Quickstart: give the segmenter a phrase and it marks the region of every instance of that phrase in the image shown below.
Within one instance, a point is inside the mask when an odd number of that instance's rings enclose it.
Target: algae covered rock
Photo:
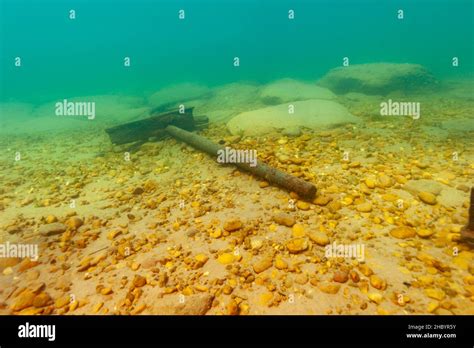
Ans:
[[[335,94],[326,88],[320,87],[313,83],[309,83],[291,79],[282,79],[266,85],[265,85],[260,92],[260,97],[263,103],[267,105],[275,105],[290,101],[296,101],[312,99],[320,99],[331,100],[336,98]]]
[[[227,124],[229,131],[234,135],[238,134],[249,135],[261,135],[273,132],[278,129],[284,129],[297,126],[313,129],[318,129],[326,127],[331,127],[342,124],[360,122],[358,118],[354,116],[343,106],[333,101],[317,99],[292,102],[241,113],[230,120]],[[290,107],[294,112],[290,114]]]
[[[337,94],[344,94],[350,92],[356,92],[371,95],[385,95],[395,91],[401,91],[408,92],[434,88],[437,84],[436,78],[423,66],[416,64],[375,63],[374,63],[368,64],[353,65],[345,67],[339,67],[331,70],[318,81],[318,85],[328,88]]]

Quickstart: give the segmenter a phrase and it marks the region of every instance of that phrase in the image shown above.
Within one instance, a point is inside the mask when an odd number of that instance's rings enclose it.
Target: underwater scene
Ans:
[[[227,0],[130,0],[66,1],[0,0],[0,315],[140,315],[284,315],[411,314],[474,315],[474,22],[474,3],[470,0],[336,0]]]

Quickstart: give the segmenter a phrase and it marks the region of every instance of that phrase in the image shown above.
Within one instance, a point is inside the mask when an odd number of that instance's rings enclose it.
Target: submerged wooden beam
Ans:
[[[257,161],[254,167],[252,163],[245,163],[239,162],[233,164],[240,168],[266,180],[296,193],[303,198],[308,199],[314,198],[317,190],[313,184],[272,167]],[[225,148],[213,142],[206,138],[179,128],[172,126],[167,126],[166,131],[172,136],[210,155],[216,159],[218,155],[218,151],[225,151]]]
[[[112,142],[117,145],[140,141],[146,141],[152,137],[162,137],[164,133],[164,129],[169,125],[173,125],[183,129],[191,131],[195,129],[195,122],[193,116],[193,108],[187,108],[184,113],[174,111],[149,117],[149,118],[128,123],[106,129],[107,132]]]

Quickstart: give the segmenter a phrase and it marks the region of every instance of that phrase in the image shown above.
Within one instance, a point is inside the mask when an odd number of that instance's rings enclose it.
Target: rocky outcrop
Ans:
[[[374,64],[367,64],[353,65],[346,67],[339,67],[331,70],[318,81],[318,85],[328,88],[337,94],[344,94],[350,92],[357,92],[372,95],[385,95],[395,91],[410,92],[426,89],[432,89],[437,85],[437,81],[433,75],[423,66],[415,64],[372,63]]]
[[[296,126],[317,129],[334,126],[347,123],[356,123],[360,120],[351,114],[345,107],[333,101],[316,99],[314,100],[300,101],[268,107],[239,114],[230,120],[227,124],[229,131],[234,135],[261,135],[273,132],[278,129],[285,129]],[[290,108],[294,108],[294,113],[289,112]]]

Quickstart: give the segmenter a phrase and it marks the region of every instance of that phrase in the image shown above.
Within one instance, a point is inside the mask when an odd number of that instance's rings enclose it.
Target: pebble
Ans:
[[[54,223],[46,224],[39,227],[39,233],[43,236],[50,236],[60,234],[66,231],[67,227],[67,226],[61,223],[57,222]]]
[[[25,271],[38,265],[39,264],[38,261],[32,261],[28,258],[26,258],[22,260],[19,265],[17,271],[20,272],[20,273]]]
[[[10,267],[8,267],[4,269],[2,273],[3,275],[8,276],[6,275],[11,275],[13,273],[13,269]]]
[[[144,286],[145,284],[146,286],[146,278],[140,275],[135,275],[132,284],[133,282],[133,286],[139,288]]]
[[[426,310],[428,311],[426,312],[432,313],[436,310],[437,310],[440,304],[438,301],[433,301],[429,303]]]
[[[28,307],[32,306],[35,298],[37,296],[30,290],[26,289],[18,295],[15,300],[11,307],[12,311],[18,311]]]
[[[275,215],[274,214],[273,219],[277,224],[282,225],[289,227],[291,227],[295,224],[295,220],[291,215],[284,213],[279,213]]]
[[[219,254],[217,261],[218,259],[218,262],[225,265],[225,264],[229,264],[233,262],[234,262],[234,255],[231,253],[224,253],[220,255]]]
[[[238,230],[242,228],[242,223],[240,219],[236,218],[231,218],[233,219],[230,219],[225,222],[223,227],[225,231],[232,232]]]
[[[33,306],[37,308],[43,307],[49,304],[52,300],[50,296],[47,293],[43,292],[35,296],[33,303]]]
[[[368,277],[373,274],[373,270],[367,265],[365,264],[361,264],[360,266],[359,264],[359,269],[362,274],[367,277]]]
[[[319,195],[321,196],[317,196],[314,200],[313,203],[320,206],[326,206],[332,199],[330,196],[326,195]]]
[[[353,162],[349,163],[348,167],[351,168],[359,168],[361,165],[361,163],[357,161],[355,162]]]
[[[107,239],[112,240],[117,236],[123,233],[122,232],[121,230],[114,230],[110,231],[107,235]]]
[[[365,213],[370,212],[372,211],[372,207],[371,203],[367,202],[363,203],[362,203],[356,206],[356,208],[359,212],[363,212]]]
[[[206,254],[200,253],[195,256],[195,259],[198,263],[199,267],[201,267],[207,262],[209,258]]]
[[[252,238],[251,237],[250,242],[251,249],[257,250],[261,248],[263,245],[263,240],[260,238]]]
[[[144,191],[145,190],[141,187],[136,187],[133,191],[132,193],[135,195],[139,195],[143,193]]]
[[[215,228],[217,229],[213,230],[209,233],[211,238],[220,238],[222,235],[222,230],[219,228]]]
[[[299,238],[304,237],[306,233],[305,232],[303,225],[299,224],[295,224],[292,229],[292,237],[295,238]]]
[[[360,278],[359,274],[355,271],[353,270],[349,272],[349,275],[351,279],[354,283],[358,283],[360,280]]]
[[[101,289],[100,292],[103,295],[108,295],[114,292],[113,291],[112,289],[108,287],[105,287]]]
[[[443,290],[439,289],[431,288],[427,288],[429,289],[425,289],[425,294],[429,297],[440,301],[444,299],[446,296],[445,292]]]
[[[379,293],[372,292],[367,295],[369,299],[373,302],[378,304],[382,302],[383,298],[383,296]]]
[[[314,232],[309,233],[309,238],[315,243],[321,246],[324,246],[330,243],[329,238],[324,232],[316,231],[312,231]]]
[[[53,215],[48,215],[45,220],[47,224],[53,223],[58,221],[57,217]]]
[[[377,185],[382,188],[387,188],[391,186],[392,186],[393,182],[391,178],[388,176],[384,174],[378,178]]]
[[[333,276],[333,280],[336,282],[340,283],[344,283],[348,281],[349,277],[348,272],[344,271],[336,271]]]
[[[371,179],[372,178],[367,178],[365,181],[366,186],[371,189],[375,188],[376,184],[375,180]]]
[[[411,238],[415,236],[416,234],[415,230],[412,228],[407,226],[403,226],[401,227],[397,227],[393,228],[390,232],[391,235],[396,238],[401,239]]]
[[[78,217],[75,216],[70,218],[66,221],[66,226],[73,230],[75,230],[79,228],[79,227],[83,225],[83,220]]]
[[[64,307],[70,303],[70,296],[66,295],[62,296],[57,299],[56,300],[54,306],[55,304],[55,308],[59,309]]]
[[[437,202],[436,196],[429,192],[423,191],[418,193],[418,198],[423,202],[430,205],[435,205]]]
[[[295,282],[298,284],[303,285],[307,283],[308,281],[308,275],[305,273],[299,273],[295,278]]]
[[[98,313],[101,308],[103,307],[104,303],[105,302],[101,302],[97,303],[95,306],[94,304],[93,310],[92,308],[93,313]]]
[[[289,252],[295,254],[302,252],[308,249],[308,242],[306,238],[296,238],[289,240],[286,244],[286,246]]]
[[[387,285],[386,282],[379,277],[375,275],[371,275],[370,278],[370,283],[372,286],[373,287],[379,290],[385,290]]]
[[[281,256],[277,256],[275,262],[275,267],[280,270],[284,270],[288,268],[288,263],[281,258]]]
[[[310,204],[304,201],[297,201],[296,205],[298,208],[298,209],[306,211],[307,210],[309,210],[310,206]]]
[[[321,283],[323,284],[319,284],[319,288],[322,292],[330,294],[335,294],[339,292],[340,286],[339,284],[335,284]]]
[[[383,195],[382,194],[382,199],[386,200],[384,201],[393,202],[397,200],[400,197],[394,194],[388,193]]]
[[[462,184],[461,184],[456,187],[456,188],[461,191],[468,193],[470,191],[470,187],[466,185]]]
[[[253,264],[253,269],[256,273],[260,273],[266,270],[272,266],[273,265],[273,261],[271,256],[266,256],[261,259]]]
[[[427,238],[433,235],[436,232],[432,229],[426,229],[420,228],[422,229],[417,229],[417,231],[416,232],[419,237],[423,238]]]

